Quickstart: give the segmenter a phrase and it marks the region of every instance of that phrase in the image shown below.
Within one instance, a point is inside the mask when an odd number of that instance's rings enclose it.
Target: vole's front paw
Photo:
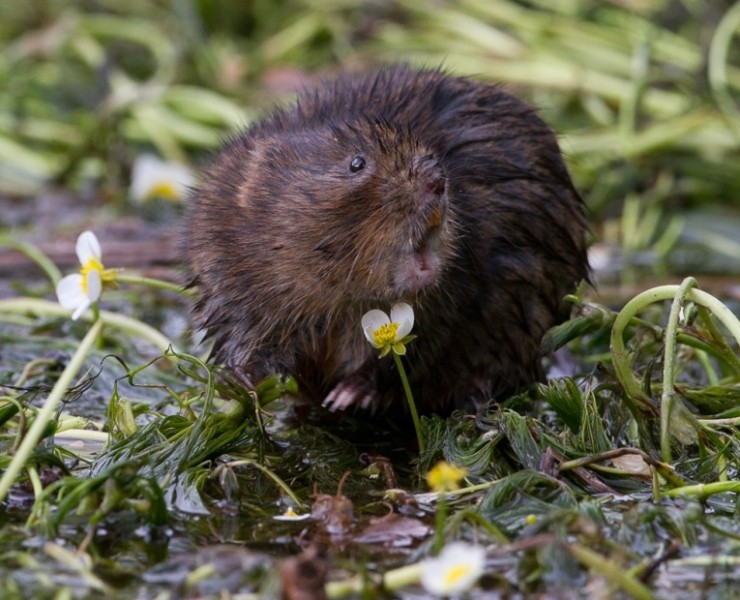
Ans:
[[[375,407],[377,403],[377,391],[370,381],[364,376],[360,374],[355,374],[339,382],[326,397],[323,402],[322,406],[332,411],[345,411],[351,408],[367,410]]]

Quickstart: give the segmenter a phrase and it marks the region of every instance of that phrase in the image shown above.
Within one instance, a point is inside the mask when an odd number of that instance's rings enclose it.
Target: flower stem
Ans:
[[[72,383],[73,379],[82,366],[84,361],[92,349],[100,333],[103,324],[99,319],[91,327],[81,342],[77,350],[53,387],[43,406],[38,413],[11,462],[0,479],[0,502],[3,501],[21,469],[26,465],[33,451],[37,446],[60,401],[64,398]]]
[[[689,485],[682,487],[669,490],[662,494],[672,498],[680,497],[687,498],[693,498],[698,500],[702,500],[714,494],[725,493],[740,493],[740,482],[736,481],[717,481],[706,484],[701,484]]]
[[[145,277],[137,275],[126,274],[116,271],[115,282],[120,283],[139,285],[144,285],[154,289],[159,289],[176,293],[186,297],[191,297],[194,291],[177,283],[154,278]]]
[[[631,597],[640,600],[652,600],[653,596],[650,590],[641,581],[624,570],[621,565],[603,556],[587,547],[577,543],[565,544],[565,548],[583,565],[596,572],[609,581],[617,585]]]
[[[0,246],[4,246],[19,251],[35,262],[45,273],[54,285],[62,278],[61,273],[51,259],[34,245],[20,240],[15,239],[9,236],[0,235]]]
[[[145,340],[162,352],[166,352],[170,346],[174,347],[173,343],[156,329],[139,320],[113,312],[101,310],[99,314],[99,319],[105,322],[107,327],[111,327],[136,336]],[[13,298],[0,300],[0,314],[4,313],[29,314],[36,316],[69,317],[70,311],[61,307],[58,303],[36,298]],[[93,319],[93,312],[89,311],[82,314],[81,319],[89,321]]]
[[[693,277],[689,277],[680,285],[674,296],[666,328],[664,340],[664,354],[663,387],[661,402],[661,427],[660,436],[661,458],[664,463],[671,463],[670,426],[672,409],[676,394],[674,386],[677,335],[679,316],[689,289],[697,287],[697,282]]]
[[[395,591],[414,584],[418,583],[420,579],[423,562],[412,563],[389,571],[383,574],[381,582],[382,589],[386,591]],[[327,598],[332,599],[341,598],[360,594],[367,589],[367,580],[363,577],[357,575],[341,581],[335,581],[327,582],[325,589]]]
[[[420,454],[423,454],[425,449],[425,443],[422,429],[418,414],[408,380],[400,357],[396,352],[392,352],[403,386],[414,425],[416,433]]]
[[[435,527],[434,540],[432,548],[435,555],[441,551],[445,543],[445,525],[447,518],[447,505],[446,492],[441,492],[439,498],[435,515]]]
[[[230,468],[246,465],[254,467],[273,480],[278,487],[287,495],[291,498],[298,508],[305,509],[305,505],[298,497],[288,484],[275,473],[265,466],[254,460],[248,459],[230,461],[224,465]]]
[[[611,353],[616,374],[625,392],[632,409],[639,408],[653,410],[654,405],[651,399],[644,391],[632,372],[624,339],[624,332],[636,314],[650,304],[673,298],[679,291],[679,285],[666,285],[649,289],[637,295],[625,305],[616,318],[612,327],[611,340]],[[739,344],[740,342],[740,320],[734,316],[730,309],[708,293],[695,288],[687,289],[685,295],[686,299],[706,308],[723,324]]]

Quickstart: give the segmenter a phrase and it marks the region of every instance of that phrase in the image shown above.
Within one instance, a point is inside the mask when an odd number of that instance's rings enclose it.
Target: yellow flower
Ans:
[[[73,310],[72,319],[76,320],[88,308],[99,299],[104,285],[113,282],[115,278],[115,271],[111,269],[105,270],[102,263],[101,247],[95,234],[89,231],[84,231],[78,238],[76,244],[76,253],[81,265],[80,272],[66,276],[59,281],[56,287],[56,291],[59,302],[63,308]]]
[[[130,196],[134,201],[141,202],[155,198],[162,198],[173,201],[180,201],[186,196],[190,187],[194,185],[195,180],[190,170],[185,166],[181,164],[163,161],[153,155],[147,154],[137,158],[132,169]]]
[[[447,492],[459,489],[459,482],[464,478],[467,473],[467,469],[443,461],[439,461],[427,474],[427,482],[430,488],[436,492]]]
[[[398,355],[404,355],[406,351],[405,345],[412,340],[414,336],[409,335],[414,323],[414,313],[412,307],[404,302],[392,306],[390,316],[381,310],[373,309],[366,313],[362,318],[362,327],[365,335],[372,346],[381,350],[381,357],[387,355],[391,350]]]
[[[420,581],[426,591],[439,596],[446,596],[467,591],[474,585],[484,571],[485,561],[485,551],[483,547],[460,542],[453,542],[444,547],[439,556],[427,560],[423,563]]]

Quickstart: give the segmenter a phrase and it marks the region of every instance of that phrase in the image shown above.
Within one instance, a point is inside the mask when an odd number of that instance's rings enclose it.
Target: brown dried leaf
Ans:
[[[612,464],[617,468],[627,473],[641,477],[651,479],[651,471],[649,466],[639,454],[626,454],[611,459]]]
[[[383,544],[394,547],[403,547],[411,545],[415,540],[422,539],[431,534],[431,528],[419,519],[401,516],[395,513],[390,513],[384,517],[371,519],[367,527],[352,539],[355,543],[366,544]]]
[[[326,600],[325,586],[328,569],[327,562],[320,554],[316,547],[312,546],[299,555],[288,559],[283,563],[282,572],[282,600]]]
[[[332,537],[343,537],[349,533],[355,522],[352,501],[340,493],[335,496],[328,494],[315,493],[312,496],[313,503],[311,509],[311,516],[319,528],[327,533]]]

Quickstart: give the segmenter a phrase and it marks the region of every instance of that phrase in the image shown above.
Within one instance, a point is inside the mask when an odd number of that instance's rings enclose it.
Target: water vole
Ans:
[[[540,342],[545,331],[565,318],[562,299],[588,272],[582,203],[571,182],[552,131],[530,107],[495,86],[434,71],[394,65],[365,75],[344,75],[270,115],[227,143],[206,171],[191,208],[184,238],[192,282],[199,288],[194,320],[214,342],[214,359],[225,362],[249,384],[273,372],[295,376],[303,398],[335,408],[359,407],[377,409],[404,402],[401,385],[390,356],[380,360],[365,338],[359,322],[366,311],[405,301],[415,308],[417,340],[409,345],[405,361],[418,407],[426,411],[475,406],[480,401],[513,393],[540,377]]]

